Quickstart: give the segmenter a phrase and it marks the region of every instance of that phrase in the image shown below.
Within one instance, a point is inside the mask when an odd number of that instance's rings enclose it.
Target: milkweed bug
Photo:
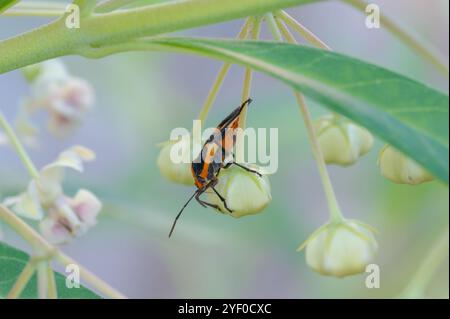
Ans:
[[[252,101],[250,98],[245,101],[225,118],[217,127],[204,144],[200,153],[196,159],[192,162],[191,169],[192,175],[197,189],[184,205],[176,216],[169,233],[170,238],[177,222],[185,208],[194,197],[203,208],[208,206],[216,209],[221,210],[218,205],[201,200],[199,196],[211,188],[223,203],[226,210],[232,213],[232,211],[227,205],[226,200],[215,188],[218,182],[218,176],[221,169],[225,169],[233,165],[239,166],[243,169],[261,176],[258,172],[248,168],[234,161],[233,149],[236,142],[236,130],[239,124],[239,117],[244,107],[250,104]],[[230,155],[233,155],[233,161],[226,162]]]

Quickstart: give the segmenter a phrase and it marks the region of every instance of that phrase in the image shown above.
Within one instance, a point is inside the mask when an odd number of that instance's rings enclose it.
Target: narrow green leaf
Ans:
[[[0,0],[0,14],[19,1],[20,0]]]
[[[10,246],[4,243],[0,243],[0,299],[5,298],[24,268],[28,261],[30,256],[24,252]],[[72,298],[81,299],[90,299],[101,298],[93,292],[82,286],[79,288],[67,288],[65,283],[66,277],[56,272],[55,273],[55,277],[57,289],[58,297],[66,299]],[[37,298],[37,276],[34,274],[20,296],[20,298]]]
[[[378,66],[341,54],[298,45],[271,42],[175,38],[159,38],[146,43],[165,49],[195,53],[251,67],[281,80],[295,89],[314,99],[333,111],[340,113],[365,127],[421,164],[437,177],[448,183],[449,148],[449,121],[448,117],[449,101],[447,95],[416,81]]]

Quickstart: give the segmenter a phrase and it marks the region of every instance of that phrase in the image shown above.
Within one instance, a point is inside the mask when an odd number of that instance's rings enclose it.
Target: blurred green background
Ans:
[[[295,251],[299,244],[328,218],[327,206],[300,114],[290,88],[262,74],[255,74],[251,95],[254,101],[248,115],[248,126],[279,128],[279,171],[270,177],[273,200],[270,206],[260,214],[237,219],[221,215],[193,203],[188,207],[178,225],[174,236],[168,241],[167,234],[174,217],[194,188],[170,183],[161,176],[156,165],[158,150],[156,144],[168,139],[173,127],[191,127],[209,90],[221,62],[193,56],[159,53],[126,53],[98,60],[70,57],[63,58],[73,75],[88,79],[95,89],[96,103],[83,125],[66,139],[59,139],[41,130],[39,148],[29,151],[38,168],[53,160],[61,150],[78,143],[96,151],[96,162],[88,163],[84,174],[69,173],[65,186],[70,196],[80,187],[91,189],[104,202],[98,225],[83,236],[61,248],[67,253],[129,297],[149,298],[389,298],[397,296],[407,284],[448,222],[449,188],[438,181],[415,187],[396,185],[381,177],[376,165],[377,153],[383,144],[378,140],[373,150],[356,164],[347,168],[330,166],[331,177],[345,215],[369,223],[378,229],[379,252],[375,261],[381,267],[381,288],[365,289],[365,274],[339,279],[318,275],[306,266],[304,254]],[[365,15],[335,0],[295,8],[288,11],[337,51],[381,65],[446,91],[449,83],[432,67],[383,29],[367,29],[364,23]],[[441,0],[371,1],[378,4],[382,12],[421,36],[448,57],[449,1]],[[16,155],[7,147],[0,147],[0,197],[11,195],[24,189],[28,181],[27,174]],[[214,126],[239,103],[243,73],[241,68],[233,67],[208,118],[207,126]],[[29,93],[29,87],[19,71],[0,76],[0,106],[10,120],[14,118],[21,98]],[[0,39],[6,38],[50,21],[46,18],[0,17]],[[243,21],[235,21],[180,33],[195,36],[234,37]],[[448,256],[428,286],[427,297],[449,297]],[[4,240],[26,250],[30,248],[3,225]],[[310,109],[315,117],[326,113],[326,109],[310,101]],[[263,37],[268,38],[268,29],[263,29]]]

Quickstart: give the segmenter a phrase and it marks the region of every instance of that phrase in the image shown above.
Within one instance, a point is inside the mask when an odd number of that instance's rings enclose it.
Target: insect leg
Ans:
[[[221,195],[219,193],[214,187],[215,186],[211,186],[211,187],[215,193],[217,195],[224,205],[224,206],[226,209],[227,210],[231,213],[233,213],[233,210],[232,210],[227,206],[226,199]]]
[[[227,205],[226,200],[215,188],[214,186],[216,186],[218,182],[218,179],[214,179],[211,183],[209,187],[212,188],[212,189],[219,198],[223,203],[225,208],[231,213],[233,212]]]
[[[196,197],[196,200],[204,207],[208,206],[216,209],[222,212],[222,211],[218,205],[214,204],[204,201],[201,199]]]
[[[233,165],[233,164],[247,171],[255,174],[259,176],[259,177],[263,177],[262,176],[260,173],[255,170],[249,168],[238,163],[234,160],[233,162],[230,162],[223,166],[225,167],[222,168],[226,169]],[[233,155],[233,159],[235,159],[234,154]]]
[[[255,170],[251,169],[236,162],[232,162],[231,164],[233,164],[249,172],[256,174],[260,177],[262,177],[262,175],[258,172]]]
[[[180,211],[175,218],[175,219],[170,230],[169,234],[169,238],[170,238],[173,232],[176,225],[177,221],[181,215],[186,206],[187,206],[194,196],[197,198],[199,191],[197,190],[189,199],[184,205],[181,209]]]

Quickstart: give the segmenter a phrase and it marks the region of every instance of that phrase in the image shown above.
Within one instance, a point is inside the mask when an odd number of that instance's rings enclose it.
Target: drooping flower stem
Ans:
[[[215,80],[200,111],[198,118],[202,123],[205,121],[210,109],[214,102],[226,76],[231,66],[231,63],[224,63],[219,70]],[[247,35],[249,27],[251,23],[251,19],[247,18],[239,33],[237,37],[239,39],[244,39]]]
[[[331,48],[308,29],[295,19],[284,11],[279,11],[276,15],[276,17],[280,17],[285,23],[297,32],[309,43],[319,48],[320,48],[331,51]],[[295,42],[295,39],[292,40]]]
[[[242,91],[242,103],[250,97],[251,86],[253,75],[252,68],[246,68],[244,73],[244,77]],[[250,39],[255,40],[259,38],[260,29],[261,23],[261,17],[251,17],[252,20],[250,33]],[[247,107],[245,107],[242,112],[239,119],[239,127],[245,130],[246,124]]]
[[[11,144],[19,156],[27,170],[29,174],[33,179],[39,177],[39,173],[27,153],[14,131],[9,124],[0,109],[0,126],[5,132]]]
[[[308,109],[304,98],[302,94],[294,90],[294,94],[300,109],[308,134],[309,139],[313,154],[317,164],[318,169],[322,182],[329,208],[331,222],[338,223],[342,221],[344,217],[341,212],[326,166],[323,155],[318,142],[316,133],[313,124],[312,118]],[[296,43],[295,39],[283,23],[274,19],[272,13],[272,19],[266,19],[273,36],[276,41],[282,41],[280,34],[284,36],[287,42],[292,43]]]
[[[78,265],[80,272],[80,276],[88,283],[106,297],[122,299],[126,297],[103,281],[70,257],[66,255],[57,248],[49,243],[39,234],[32,228],[10,210],[2,205],[0,205],[0,220],[4,221],[7,224],[23,238],[32,245],[35,250],[45,254],[45,256],[39,258],[39,262],[54,259],[65,266],[69,264],[73,264]],[[16,282],[10,294],[15,295],[23,283],[21,282]],[[27,270],[24,276],[19,276],[20,281],[24,281],[28,276],[30,271],[33,272],[33,268]]]
[[[244,76],[242,88],[242,93],[241,102],[243,102],[250,98],[251,85],[253,76],[252,68],[246,68],[244,71]],[[258,39],[260,31],[261,21],[261,17],[250,17],[251,21],[250,23],[249,38],[254,40]],[[238,134],[236,145],[236,152],[235,150],[236,161],[241,163],[245,162],[244,142],[244,138],[243,134]],[[244,130],[246,126],[246,121],[248,104],[242,111],[240,115],[238,124],[240,128]]]
[[[436,271],[443,261],[449,254],[449,229],[448,224],[443,232],[431,247],[429,253],[423,260],[414,276],[407,286],[400,295],[401,298],[425,298],[425,291],[430,281],[433,277]]]

